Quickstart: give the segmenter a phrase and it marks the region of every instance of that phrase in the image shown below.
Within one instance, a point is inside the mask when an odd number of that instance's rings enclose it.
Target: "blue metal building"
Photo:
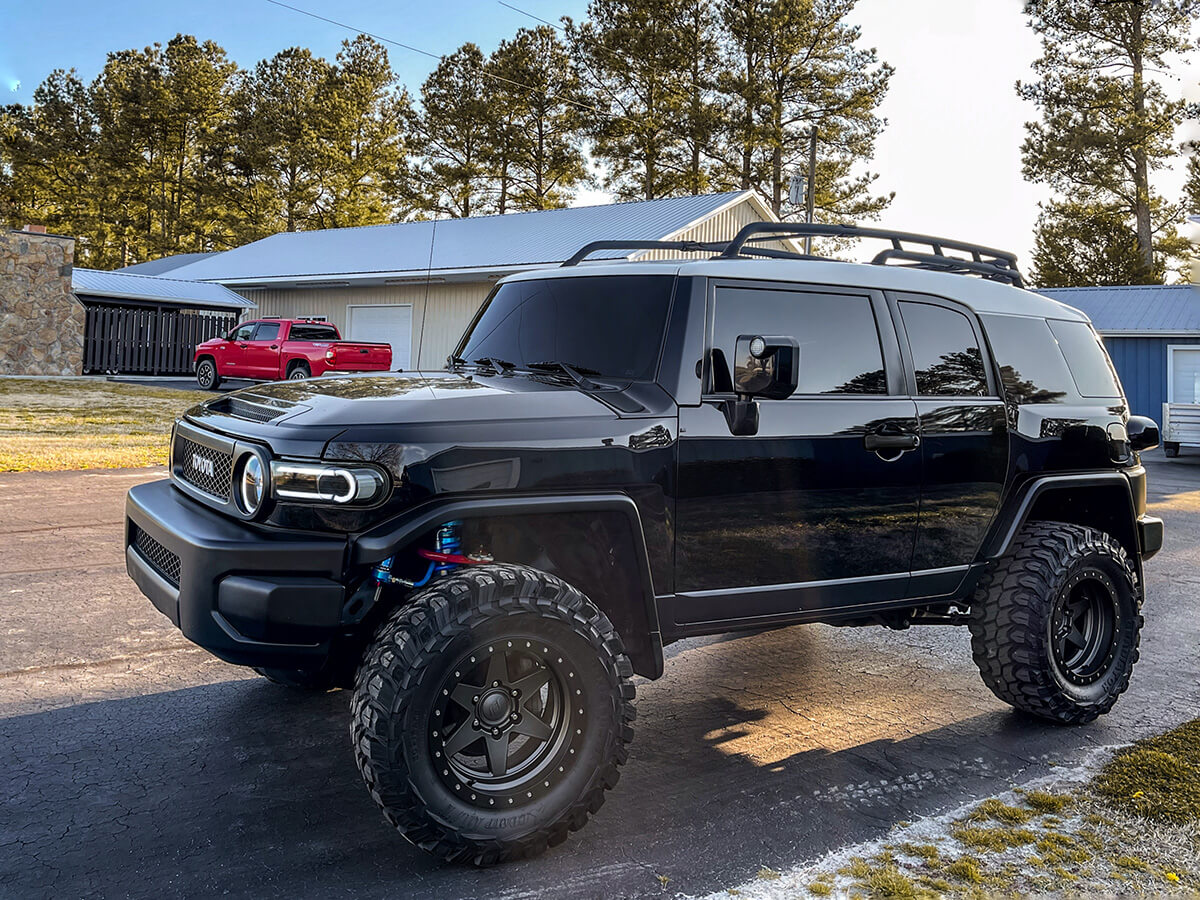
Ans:
[[[1097,331],[1101,334],[1124,387],[1133,414],[1148,416],[1161,424],[1163,402],[1200,402],[1200,388],[1192,373],[1200,364],[1200,295],[1200,288],[1193,285],[1148,285],[1043,289],[1040,293],[1079,309],[1088,315]]]

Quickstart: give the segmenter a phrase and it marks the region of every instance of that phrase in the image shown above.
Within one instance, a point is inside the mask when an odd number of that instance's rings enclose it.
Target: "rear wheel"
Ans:
[[[1176,442],[1164,442],[1163,447],[1165,456],[1169,458],[1177,458],[1180,453],[1180,443]]]
[[[553,576],[525,567],[498,565],[471,568],[440,580],[399,609],[382,628],[359,670],[352,705],[352,738],[358,767],[386,819],[412,842],[442,859],[483,865],[537,854],[583,826],[616,782],[632,736],[633,704],[632,668],[609,619],[575,589]]]
[[[200,388],[204,390],[214,390],[221,384],[221,379],[217,371],[214,361],[208,358],[203,358],[197,363],[196,374],[197,382]]]
[[[306,363],[298,362],[291,365],[288,370],[287,380],[303,380],[311,377],[311,372],[309,367]]]
[[[982,581],[973,597],[969,621],[974,656],[986,685],[1001,699],[1019,709],[1049,721],[1067,724],[1086,723],[1109,711],[1127,687],[1137,657],[1142,620],[1136,569],[1121,544],[1108,534],[1088,527],[1059,522],[1036,522],[1025,527],[1012,549]]]

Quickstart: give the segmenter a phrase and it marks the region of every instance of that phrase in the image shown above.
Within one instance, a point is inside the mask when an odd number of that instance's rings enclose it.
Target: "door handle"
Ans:
[[[278,345],[270,345],[270,348],[268,348],[272,350],[276,350],[278,349]]]
[[[915,434],[870,433],[864,436],[864,448],[868,451],[874,452],[882,450],[909,450],[916,449],[920,444],[920,437]]]

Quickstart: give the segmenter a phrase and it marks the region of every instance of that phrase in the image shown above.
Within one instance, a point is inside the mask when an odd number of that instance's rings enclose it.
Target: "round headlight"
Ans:
[[[752,357],[759,359],[765,355],[766,349],[766,343],[762,336],[756,336],[750,341],[749,350]]]
[[[240,492],[241,504],[244,512],[250,515],[256,514],[262,504],[265,494],[266,486],[264,468],[258,456],[254,454],[248,454],[242,467],[240,483]]]

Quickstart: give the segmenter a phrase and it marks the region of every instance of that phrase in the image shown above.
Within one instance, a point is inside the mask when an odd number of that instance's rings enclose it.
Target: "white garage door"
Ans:
[[[354,341],[389,343],[392,349],[392,369],[410,369],[412,325],[412,306],[406,305],[348,306],[348,339]]]

